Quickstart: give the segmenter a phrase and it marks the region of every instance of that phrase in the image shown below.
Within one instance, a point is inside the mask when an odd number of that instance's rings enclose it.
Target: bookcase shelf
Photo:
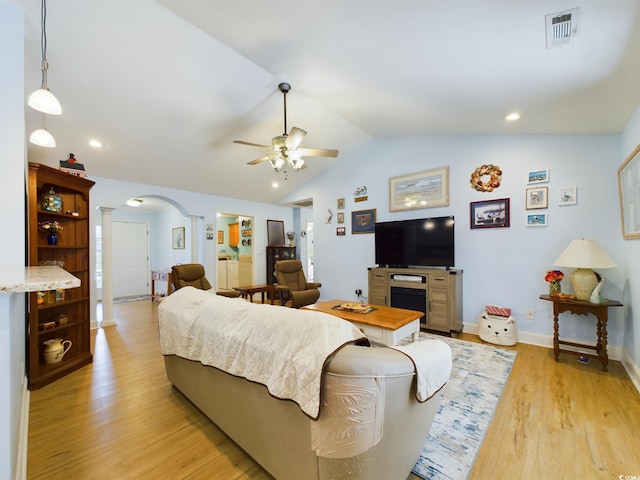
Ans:
[[[38,389],[90,363],[92,359],[90,344],[89,197],[89,192],[95,182],[80,178],[41,164],[29,163],[28,207],[28,228],[29,266],[52,265],[60,266],[81,280],[81,286],[59,292],[41,292],[29,292],[29,306],[27,332],[27,369],[30,389]],[[71,347],[59,363],[46,364],[43,353],[45,341],[58,338],[72,341]],[[58,234],[58,243],[54,245],[47,244],[47,233],[39,230],[39,223],[45,221],[57,221],[63,228]],[[59,196],[62,204],[61,212],[42,210],[41,198],[48,194]]]

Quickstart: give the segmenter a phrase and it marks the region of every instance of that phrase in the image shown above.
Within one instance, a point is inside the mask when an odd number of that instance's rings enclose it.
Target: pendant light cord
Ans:
[[[48,67],[47,54],[47,46],[46,23],[46,18],[47,14],[46,5],[46,0],[42,0],[41,5],[41,58],[42,56],[41,65],[42,85],[42,89],[48,89],[47,76]]]

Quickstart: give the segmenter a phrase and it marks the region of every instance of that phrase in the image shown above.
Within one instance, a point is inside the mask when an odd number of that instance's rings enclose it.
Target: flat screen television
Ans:
[[[451,268],[455,266],[454,257],[454,216],[427,218],[375,223],[375,263],[382,267],[444,267]]]

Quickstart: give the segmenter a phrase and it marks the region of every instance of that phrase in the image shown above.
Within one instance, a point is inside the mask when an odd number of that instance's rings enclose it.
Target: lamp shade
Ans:
[[[617,267],[617,265],[597,243],[594,239],[575,239],[569,245],[554,262],[554,265],[576,268],[595,268],[600,269]]]
[[[28,103],[29,106],[42,113],[58,115],[62,113],[62,109],[60,104],[56,97],[46,88],[42,88],[35,91],[29,96]]]
[[[596,268],[600,269],[617,267],[617,265],[593,239],[577,239],[572,241],[569,245],[554,262],[554,265],[577,268],[571,275],[571,283],[577,299],[587,301],[598,284],[598,278],[592,269]]]
[[[52,148],[56,146],[55,139],[45,128],[41,128],[34,131],[30,136],[30,142],[36,145],[49,148]]]

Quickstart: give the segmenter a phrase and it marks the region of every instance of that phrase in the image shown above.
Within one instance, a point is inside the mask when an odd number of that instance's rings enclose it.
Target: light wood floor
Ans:
[[[114,305],[114,314],[119,325],[94,332],[94,363],[31,394],[28,465],[28,479],[59,479],[272,479],[258,465],[220,431],[167,382],[158,342],[156,307],[150,300]],[[608,373],[602,372],[597,361],[583,366],[572,356],[563,356],[556,364],[551,350],[518,343],[514,348],[519,352],[514,367],[470,476],[470,480],[531,479],[618,479],[620,475],[640,477],[640,397],[619,362],[610,362]],[[475,335],[463,334],[460,339],[479,341]]]

